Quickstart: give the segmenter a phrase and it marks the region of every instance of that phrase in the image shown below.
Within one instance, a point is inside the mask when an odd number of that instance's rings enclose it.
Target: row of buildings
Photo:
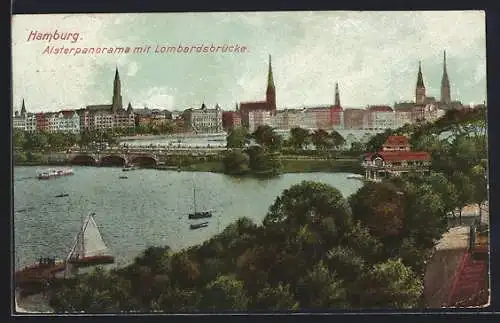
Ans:
[[[440,100],[427,96],[420,64],[419,65],[414,101],[395,103],[392,107],[388,105],[376,105],[359,108],[342,107],[341,103],[338,82],[335,87],[335,99],[333,104],[295,109],[276,109],[276,88],[274,82],[271,60],[269,55],[266,94],[265,100],[259,101],[237,103],[234,111],[225,111],[218,105],[209,109],[204,103],[197,109],[190,108],[178,113],[172,113],[166,110],[148,109],[133,109],[130,103],[125,109],[122,104],[121,85],[119,72],[116,68],[113,86],[112,104],[91,105],[81,109],[41,113],[27,113],[24,100],[20,112],[16,111],[13,120],[13,127],[31,132],[38,131],[79,133],[85,130],[128,128],[130,129],[146,125],[156,127],[172,122],[178,130],[199,133],[218,133],[242,126],[252,131],[261,125],[268,125],[281,130],[286,130],[296,127],[301,127],[309,129],[370,130],[382,131],[389,128],[397,128],[409,123],[428,122],[438,119],[449,109],[463,108],[459,101],[452,101],[450,95],[450,85],[446,65],[446,53],[444,53],[443,72]]]

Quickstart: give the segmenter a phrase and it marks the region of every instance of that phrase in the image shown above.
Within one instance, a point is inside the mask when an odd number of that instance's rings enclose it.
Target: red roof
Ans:
[[[409,144],[408,139],[407,137],[403,136],[389,136],[386,141],[385,140],[384,146],[392,146],[403,145],[405,146]]]
[[[341,106],[332,106],[330,109],[331,112],[342,112],[343,110]]]
[[[413,160],[430,160],[431,158],[430,154],[427,152],[402,151],[382,151],[377,153],[370,153],[365,156],[365,160],[370,160],[378,156],[379,156],[385,161],[401,161],[406,160],[404,161]]]
[[[389,106],[370,106],[369,109],[370,111],[375,112],[391,112],[393,111],[391,107]]]

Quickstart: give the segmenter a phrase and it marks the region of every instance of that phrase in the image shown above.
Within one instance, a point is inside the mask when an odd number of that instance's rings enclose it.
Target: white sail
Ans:
[[[79,259],[83,257],[87,257],[103,255],[109,250],[104,242],[96,223],[93,217],[93,213],[87,217],[87,218],[83,225],[82,230],[78,233],[77,238],[69,254],[68,255],[68,259]]]

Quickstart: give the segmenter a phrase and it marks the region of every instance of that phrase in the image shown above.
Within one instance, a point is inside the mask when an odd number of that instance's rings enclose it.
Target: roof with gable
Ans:
[[[391,112],[393,111],[391,107],[390,106],[380,105],[376,105],[374,106],[367,107],[370,112]]]

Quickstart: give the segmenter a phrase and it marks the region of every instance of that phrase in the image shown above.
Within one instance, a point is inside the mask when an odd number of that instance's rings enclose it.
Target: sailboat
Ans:
[[[109,251],[102,237],[94,218],[95,213],[90,213],[83,222],[81,229],[77,235],[76,240],[67,257],[66,262],[76,267],[81,267],[104,264],[114,263],[114,257],[109,254]]]
[[[193,201],[194,205],[193,208],[194,212],[189,214],[189,219],[196,219],[207,218],[212,217],[212,212],[210,211],[196,211],[196,189],[193,185]]]

